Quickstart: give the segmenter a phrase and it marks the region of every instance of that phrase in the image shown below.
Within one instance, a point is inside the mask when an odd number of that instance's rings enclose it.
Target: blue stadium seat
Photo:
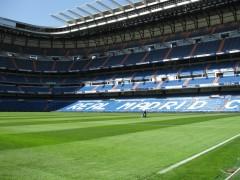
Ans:
[[[216,41],[205,42],[203,43],[199,43],[196,48],[194,55],[210,54],[212,55],[216,53],[218,49],[220,44],[220,40],[216,40]]]

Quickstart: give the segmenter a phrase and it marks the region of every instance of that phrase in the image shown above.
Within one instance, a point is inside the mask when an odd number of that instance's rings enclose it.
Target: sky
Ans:
[[[84,9],[90,11],[90,12],[94,12],[93,10],[89,9],[86,5],[86,3],[89,3],[95,6],[99,9],[103,10],[103,8],[98,5],[92,0],[0,0],[0,17],[2,17],[18,21],[32,24],[37,25],[46,26],[50,26],[57,27],[62,26],[65,24],[62,22],[60,22],[51,17],[50,14],[56,14],[60,12],[66,12],[67,9],[74,9],[79,13],[83,15],[85,14],[76,10],[76,6],[80,6]],[[108,0],[100,0],[109,6],[112,7],[117,7]],[[127,0],[115,0],[117,1],[121,4],[127,4]],[[135,2],[140,0],[131,0]]]

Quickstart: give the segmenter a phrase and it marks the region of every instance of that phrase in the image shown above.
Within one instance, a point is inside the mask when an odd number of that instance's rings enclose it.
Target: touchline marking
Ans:
[[[238,168],[235,172],[226,178],[225,180],[229,180],[235,175],[239,172],[240,172],[240,168]]]
[[[240,137],[240,133],[236,135],[216,145],[211,147],[210,148],[203,151],[188,158],[179,162],[168,167],[164,169],[159,171],[159,172],[156,173],[158,174],[164,174],[176,168],[193,160],[194,159],[195,159],[215,149],[216,149],[221,146],[239,137]]]

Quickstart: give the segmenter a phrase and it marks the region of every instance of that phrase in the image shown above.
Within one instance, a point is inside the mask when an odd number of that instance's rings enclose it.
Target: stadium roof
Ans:
[[[129,3],[119,4],[120,0],[96,0],[95,2],[61,12],[55,15],[58,20],[67,24],[62,27],[53,28],[49,27],[37,26],[3,18],[0,18],[0,29],[2,26],[5,32],[6,30],[19,34],[25,34],[38,37],[41,36],[45,38],[67,38],[93,36],[93,35],[118,33],[123,32],[128,33],[129,37],[133,37],[131,33],[136,32],[142,37],[146,28],[150,35],[153,31],[158,31],[160,34],[165,31],[165,25],[169,26],[169,32],[175,32],[176,25],[180,25],[183,30],[189,21],[196,29],[198,26],[198,18],[206,18],[206,25],[210,26],[209,17],[215,15],[220,16],[220,22],[223,22],[223,16],[229,16],[221,9],[225,9],[227,14],[231,10],[235,16],[237,9],[235,8],[240,6],[239,0],[214,0],[210,1],[206,0],[146,0],[142,1],[124,0]],[[106,7],[99,8],[99,6],[93,6],[99,3]],[[116,3],[115,6],[111,6],[105,2]],[[119,38],[125,38],[125,35]],[[110,9],[106,9],[108,5]],[[183,17],[181,21],[181,16]]]
[[[135,2],[132,0],[125,0],[125,4],[120,3],[119,0],[97,0],[92,3],[90,3],[80,6],[78,6],[73,9],[69,9],[65,11],[50,15],[57,20],[62,22],[69,26],[77,24],[81,24],[83,25],[90,22],[95,22],[91,27],[93,27],[112,23],[122,21],[140,16],[147,15],[152,13],[161,11],[181,6],[196,2],[201,0],[144,0]]]

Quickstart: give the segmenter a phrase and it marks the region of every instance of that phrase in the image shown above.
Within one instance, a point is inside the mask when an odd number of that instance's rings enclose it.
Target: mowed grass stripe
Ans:
[[[5,121],[0,122],[0,126],[10,126],[25,125],[44,124],[64,123],[81,122],[87,122],[104,121],[108,121],[123,120],[121,121],[132,119],[139,119],[139,116],[124,116],[120,115],[115,117],[113,116],[100,116],[80,117],[58,117],[48,118],[44,119],[36,117],[32,117],[31,119],[23,121],[19,121],[16,116],[16,119],[9,122],[8,120],[3,120]]]
[[[40,113],[33,112],[33,113],[26,112],[22,112],[12,113],[13,115],[0,112],[0,121],[8,119],[9,120],[15,120],[17,117],[19,120],[26,119],[30,119],[35,118],[39,119],[46,118],[52,118],[57,117],[61,118],[74,117],[91,118],[105,116],[117,117],[120,116],[138,116],[141,114],[137,113],[95,113],[77,112],[72,113],[70,112],[60,112],[54,113],[56,112]]]
[[[43,114],[35,113],[12,113],[15,115],[4,115],[4,116],[0,114],[0,124],[3,120],[3,122],[16,121],[21,121],[30,120],[30,121],[34,119],[37,120],[41,120],[43,121],[49,119],[57,118],[60,120],[66,118],[74,118],[93,119],[97,119],[103,117],[108,117],[113,118],[122,116],[123,117],[141,117],[141,113],[91,113],[81,113],[77,112],[73,113],[63,113],[59,112],[58,114],[51,112],[49,114],[41,115]],[[151,117],[170,117],[168,116],[175,117],[173,116],[180,117],[185,117],[186,115],[189,116],[198,114],[196,113],[182,113],[178,114],[160,113],[149,113]],[[209,114],[203,114],[205,113],[201,114],[204,116],[205,115],[209,116],[212,115],[220,115],[215,113]],[[222,113],[220,114],[227,115],[223,113]]]
[[[0,127],[0,134],[14,134],[19,133],[17,134],[26,133],[40,132],[49,131],[54,131],[70,129],[74,129],[92,127],[114,125],[126,124],[143,122],[147,121],[148,122],[155,121],[170,120],[174,120],[177,118],[174,116],[167,116],[162,117],[153,117],[145,119],[135,118],[130,119],[126,121],[122,120],[108,121],[101,121],[77,122],[69,123],[49,124],[44,124],[32,125],[14,126],[10,126]],[[199,123],[194,126],[201,128],[202,126],[207,127],[203,124],[199,124]],[[196,116],[196,113],[193,117],[193,115],[186,116],[189,117],[195,118],[201,115]],[[213,127],[215,126],[210,126],[210,127],[207,125],[208,128]]]
[[[88,122],[93,121],[91,122],[102,121],[114,121],[121,120],[123,121],[133,119],[133,117],[124,116],[121,116],[117,117],[107,117],[93,118],[89,118],[83,119],[78,117],[76,118],[68,118],[64,117],[63,120],[58,119],[60,118],[55,118],[49,119],[42,121],[37,121],[37,119],[36,119],[29,121],[12,122],[8,122],[0,123],[0,127],[11,126],[17,126],[30,125],[34,125],[51,124],[69,123],[80,122]]]
[[[140,114],[125,114],[121,113],[117,115],[107,114],[97,114],[81,116],[81,113],[79,113],[79,115],[70,116],[66,115],[69,113],[65,113],[63,114],[59,113],[58,115],[50,116],[38,116],[37,114],[35,115],[27,115],[17,113],[17,115],[16,116],[8,118],[9,117],[3,117],[5,118],[0,117],[0,124],[8,122],[8,123],[17,122],[27,122],[35,120],[36,121],[42,121],[57,120],[74,119],[91,120],[95,119],[96,121],[98,120],[107,119],[105,120],[109,119],[109,120],[117,118],[122,118],[122,119],[130,117],[140,117]],[[153,113],[152,117],[157,116],[156,114],[154,115]],[[75,114],[77,114],[76,112]],[[18,115],[19,114],[19,117]]]
[[[59,144],[69,142],[88,140],[105,137],[108,137],[133,133],[154,130],[164,128],[175,127],[175,126],[191,124],[220,119],[231,117],[226,115],[219,115],[215,116],[205,116],[204,118],[200,117],[192,118],[181,118],[173,120],[168,120],[149,122],[142,122],[129,124],[113,125],[94,127],[85,128],[71,129],[56,131],[36,132],[32,133],[14,134],[4,134],[0,135],[0,150],[14,149],[21,148],[40,146],[44,145]]]
[[[4,127],[5,122],[6,124],[10,123],[8,124],[20,123],[29,123],[33,121],[35,122],[38,121],[46,122],[55,121],[75,120],[74,119],[80,120],[84,122],[90,121],[94,121],[111,120],[119,119],[123,120],[126,118],[133,118],[140,117],[140,115],[134,115],[118,114],[118,117],[117,115],[105,114],[99,115],[101,114],[96,115],[94,114],[90,116],[67,116],[65,115],[69,113],[65,113],[63,117],[61,114],[60,112],[58,115],[47,117],[43,117],[35,115],[34,116],[28,115],[24,116],[24,114],[19,114],[19,116],[16,115],[14,118],[12,116],[10,119],[6,118],[1,119],[0,123],[0,127],[2,123]],[[154,116],[155,115],[151,116],[154,117]]]
[[[134,119],[140,119],[139,114],[132,115],[130,116],[123,115],[119,114],[121,115],[115,116],[109,115],[99,116],[75,117],[76,116],[70,117],[56,117],[46,118],[32,117],[24,119],[22,120],[24,121],[19,121],[19,117],[15,117],[15,120],[8,121],[7,119],[3,121],[0,121],[0,127],[13,126],[33,125],[52,124],[66,123],[83,122],[105,121],[115,121],[120,120],[124,121]],[[174,119],[182,117],[185,117],[185,115],[181,116],[169,116],[165,114],[161,114],[151,113],[151,117],[147,119],[152,119],[156,118],[161,119]],[[206,115],[192,114],[193,115],[188,115],[188,117],[192,117],[194,118],[200,116],[206,116]],[[207,115],[207,116],[211,116],[209,115]],[[214,115],[216,114],[211,114]]]
[[[46,124],[38,124],[28,125],[8,126],[0,126],[0,134],[7,134],[24,133],[39,132],[48,131],[52,131],[70,129],[76,129],[81,127],[82,128],[93,127],[111,125],[126,124],[143,122],[146,119],[135,118],[132,118],[124,120],[121,119],[112,121],[106,120],[108,121],[85,121],[87,122],[77,121],[65,123],[61,123],[53,124],[54,123]],[[178,118],[174,117],[168,116],[170,117],[155,117],[147,118],[147,122],[155,121],[170,120],[174,120]],[[196,116],[188,116],[194,118],[199,116],[194,115]]]
[[[118,112],[117,113],[111,112],[75,112],[16,112],[8,114],[10,113],[8,112],[1,112],[0,114],[0,118],[3,117],[14,117],[18,116],[20,117],[32,116],[37,116],[35,117],[43,116],[41,117],[48,116],[76,116],[87,117],[96,116],[100,116],[104,115],[105,116],[109,115],[114,116],[118,116],[121,114],[127,115],[130,116],[134,116],[140,113],[137,112],[135,113],[130,112],[132,113],[122,112],[124,113]],[[184,115],[195,114],[197,113],[160,113],[168,116],[178,116]],[[160,114],[158,113],[151,113],[154,114]],[[207,114],[209,114],[208,112]]]
[[[43,116],[33,115],[29,115],[23,116],[25,115],[20,115],[20,118],[19,116],[9,117],[0,117],[0,122],[3,121],[12,121],[19,120],[17,121],[25,120],[30,119],[28,120],[37,119],[41,120],[48,119],[52,119],[56,118],[60,119],[69,118],[84,118],[84,119],[88,118],[88,119],[99,117],[109,117],[107,116],[101,116],[103,115],[99,116],[100,115],[92,116],[83,116],[79,115],[71,116],[66,116],[66,114],[62,115],[64,116],[59,116],[62,114],[57,114],[59,115],[47,116]],[[126,117],[126,115],[122,115],[114,116],[111,115],[111,117],[120,117],[118,116]],[[128,115],[127,117],[129,117]],[[133,115],[132,117],[134,117]]]

